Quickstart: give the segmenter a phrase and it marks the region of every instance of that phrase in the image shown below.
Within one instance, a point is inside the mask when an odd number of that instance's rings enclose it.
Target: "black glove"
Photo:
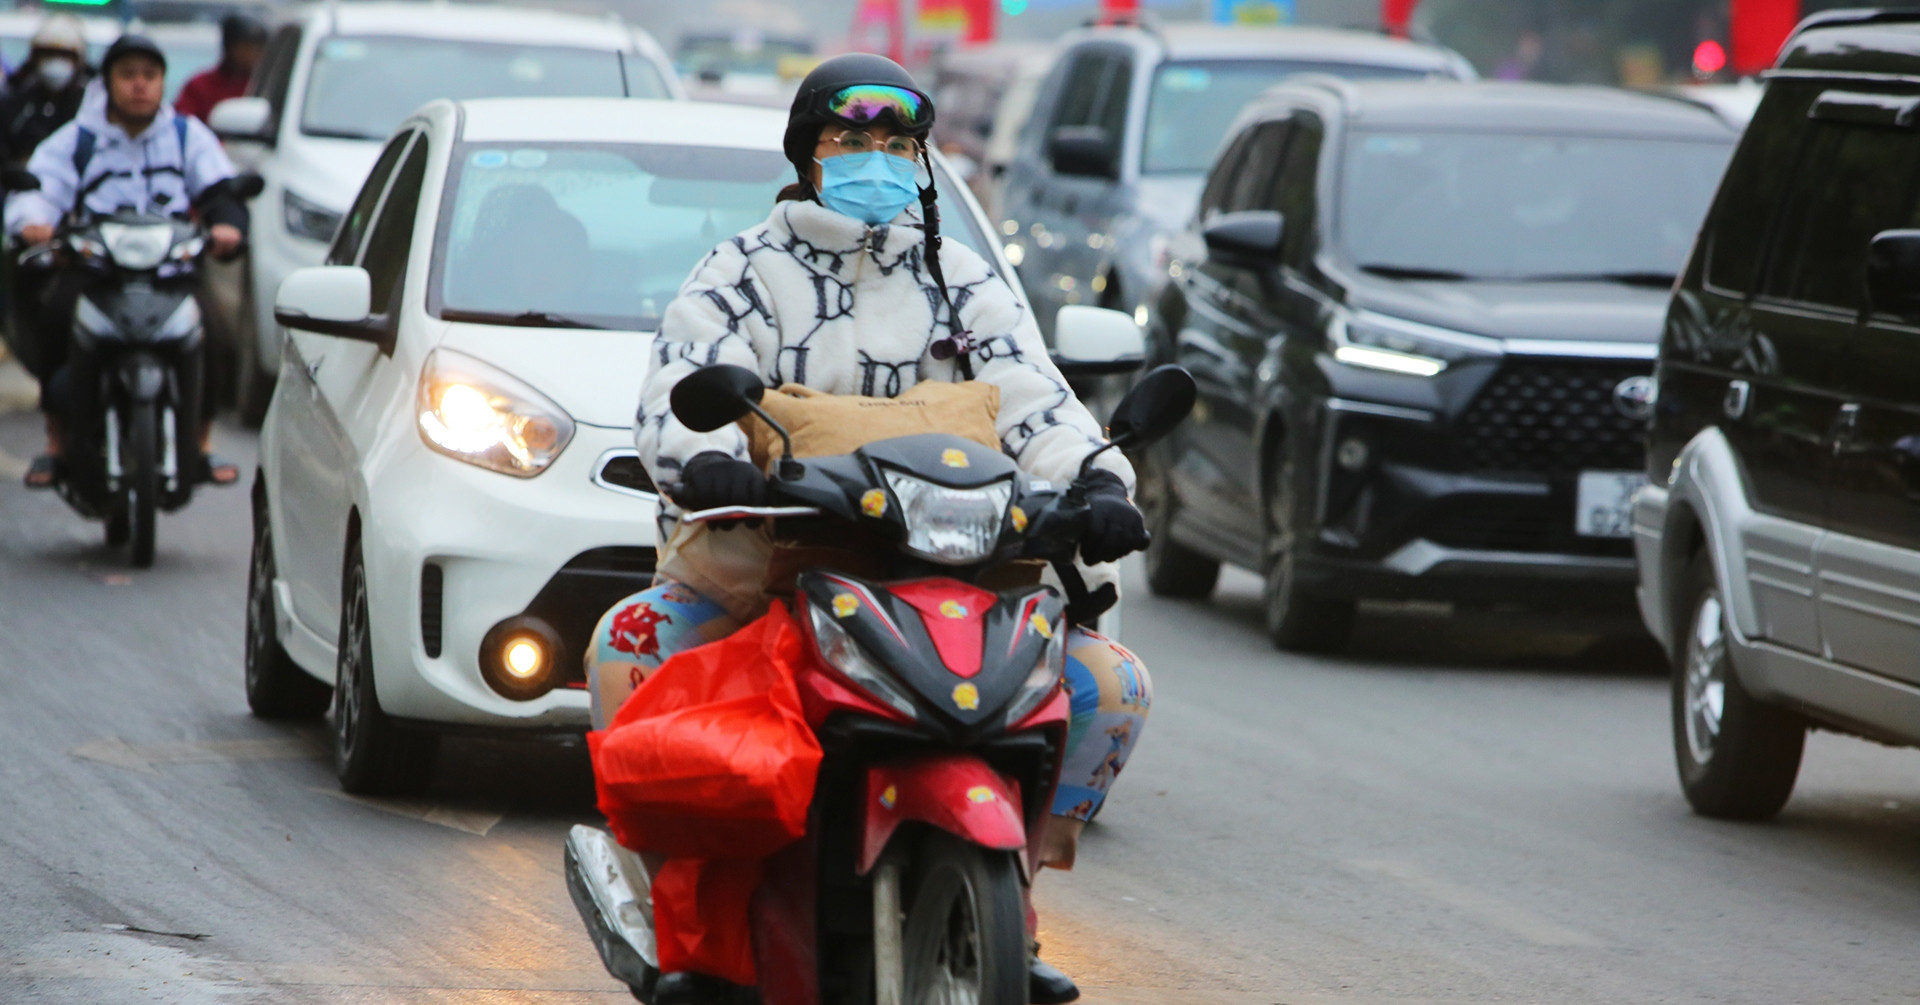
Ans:
[[[1150,538],[1141,513],[1128,498],[1124,482],[1112,472],[1095,468],[1083,479],[1088,507],[1087,529],[1081,541],[1080,556],[1085,563],[1092,565],[1115,561],[1148,545]]]
[[[683,465],[680,490],[672,494],[673,501],[686,511],[696,511],[728,506],[765,506],[769,497],[768,477],[750,462],[735,459],[726,453],[710,451],[696,455]]]

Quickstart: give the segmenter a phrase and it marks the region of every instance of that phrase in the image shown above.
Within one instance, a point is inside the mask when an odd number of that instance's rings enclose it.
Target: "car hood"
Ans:
[[[1192,220],[1206,181],[1203,175],[1182,175],[1143,176],[1138,180],[1134,212],[1161,233],[1174,233],[1186,228]]]
[[[1355,281],[1349,286],[1348,303],[1357,308],[1459,331],[1496,338],[1637,343],[1658,343],[1670,294],[1664,289],[1605,282],[1389,281],[1369,279]]]
[[[371,171],[383,146],[383,142],[324,138],[302,137],[299,142],[298,157],[282,159],[289,167],[283,184],[304,197],[342,214],[348,210]]]
[[[507,327],[446,322],[439,346],[464,353],[509,373],[551,398],[580,424],[626,429],[633,425],[640,398],[640,387],[651,365],[653,334],[617,331]]]

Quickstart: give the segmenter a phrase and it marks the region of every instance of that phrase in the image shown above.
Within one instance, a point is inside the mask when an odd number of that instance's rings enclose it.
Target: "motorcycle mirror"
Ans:
[[[1124,397],[1115,410],[1109,424],[1109,433],[1113,444],[1128,449],[1148,445],[1166,436],[1186,418],[1194,406],[1198,387],[1189,372],[1177,365],[1163,365],[1146,374]]]
[[[265,183],[264,179],[257,173],[248,172],[235,176],[232,182],[232,190],[234,195],[243,200],[250,200],[258,196],[264,191]]]
[[[31,172],[23,168],[8,168],[0,171],[0,188],[10,191],[29,191],[38,190],[41,186],[40,180]]]
[[[758,375],[743,367],[722,364],[704,367],[681,379],[672,389],[670,399],[673,415],[686,427],[696,432],[713,431],[736,421],[754,411],[766,389]]]

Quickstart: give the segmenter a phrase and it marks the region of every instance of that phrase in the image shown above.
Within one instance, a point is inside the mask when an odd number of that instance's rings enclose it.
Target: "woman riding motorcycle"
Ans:
[[[1027,473],[1063,485],[1074,482],[1085,459],[1105,443],[1101,425],[1076,398],[1053,364],[1032,317],[1001,276],[970,249],[941,242],[926,145],[934,114],[933,102],[902,67],[882,57],[857,53],[828,60],[805,78],[793,105],[783,147],[801,179],[784,191],[768,220],[720,245],[699,265],[662,317],[655,363],[644,384],[635,433],[640,456],[671,502],[662,531],[673,530],[679,513],[731,505],[765,505],[769,494],[766,474],[748,459],[748,442],[737,426],[698,434],[674,419],[669,394],[680,380],[703,366],[730,362],[755,371],[772,387],[792,383],[831,394],[895,398],[922,381],[982,381],[998,389],[997,431],[1003,448]],[[719,533],[705,563],[683,561],[672,543],[665,550],[656,585],[617,604],[601,621],[587,662],[596,728],[603,728],[628,695],[672,654],[724,637],[763,613],[764,558],[743,547],[736,563],[710,559],[742,532]],[[1042,843],[1042,864],[1070,869],[1080,829],[1099,806],[1142,732],[1152,694],[1145,666],[1119,645],[1078,627],[1068,638],[1066,683],[1072,694],[1073,722],[1058,792]],[[1111,563],[1148,542],[1141,515],[1128,499],[1134,472],[1118,452],[1108,451],[1092,462],[1089,526],[1080,551],[1092,585],[1113,581]],[[719,961],[667,958],[664,939],[658,1005],[730,1001],[748,979]],[[1032,1002],[1072,1002],[1079,994],[1072,981],[1037,958],[1029,966]]]

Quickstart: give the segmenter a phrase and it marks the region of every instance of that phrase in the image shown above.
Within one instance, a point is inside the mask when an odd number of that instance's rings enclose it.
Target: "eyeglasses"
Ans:
[[[883,143],[869,133],[856,130],[848,130],[831,137],[823,136],[820,143],[835,148],[836,152],[832,156],[864,153],[879,150],[891,155],[911,160],[919,160],[921,143],[912,137],[902,136],[890,136]]]
[[[825,95],[820,110],[850,126],[864,126],[872,124],[884,116],[891,116],[900,128],[914,132],[931,127],[934,119],[933,103],[925,95],[905,88],[882,85],[853,85]]]

